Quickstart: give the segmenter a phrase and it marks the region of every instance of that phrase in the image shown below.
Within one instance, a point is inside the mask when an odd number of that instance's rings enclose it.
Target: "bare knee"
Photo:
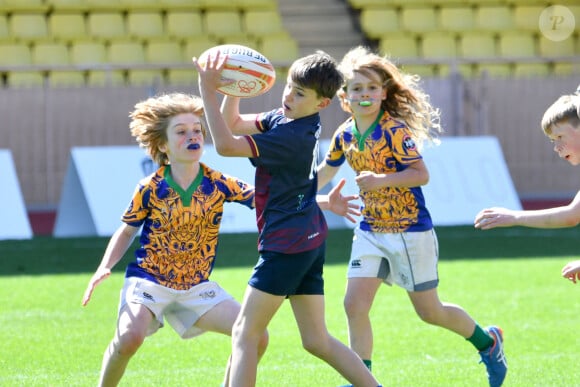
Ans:
[[[263,334],[260,338],[259,342],[258,343],[258,355],[261,357],[265,352],[269,343],[269,335],[267,331],[263,333]]]
[[[134,355],[143,343],[145,338],[143,335],[135,332],[126,332],[121,336],[113,340],[111,344],[114,352],[122,356],[128,356],[130,357]]]
[[[302,344],[303,348],[311,354],[319,358],[324,358],[327,352],[327,339],[326,341],[327,336],[319,336],[314,335],[302,338]]]
[[[439,325],[441,320],[441,312],[439,308],[433,307],[427,308],[417,308],[415,309],[418,316],[423,322],[433,325]]]
[[[351,296],[345,296],[343,303],[344,309],[347,316],[349,320],[363,317],[367,317],[369,313],[370,307],[362,302],[361,300]]]

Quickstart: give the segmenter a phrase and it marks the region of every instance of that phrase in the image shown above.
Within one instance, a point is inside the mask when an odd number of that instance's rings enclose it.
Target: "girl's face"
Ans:
[[[580,129],[573,126],[568,122],[566,121],[552,126],[552,131],[549,137],[554,146],[554,151],[561,157],[573,165],[580,165]]]
[[[377,73],[371,70],[368,77],[359,72],[354,72],[352,78],[347,81],[346,88],[346,98],[355,117],[370,115],[376,116],[380,108],[382,102],[387,96],[386,90],[380,77]]]
[[[170,121],[167,130],[167,143],[159,147],[161,151],[167,154],[170,163],[190,163],[194,161],[199,161],[203,151],[204,139],[201,121],[199,117],[190,113],[185,113],[174,116]]]

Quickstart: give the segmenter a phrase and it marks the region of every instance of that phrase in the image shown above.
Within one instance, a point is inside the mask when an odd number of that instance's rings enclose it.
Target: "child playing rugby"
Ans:
[[[289,299],[300,333],[303,347],[312,354],[325,361],[352,383],[360,387],[376,387],[378,383],[356,354],[328,333],[325,320],[323,273],[327,227],[321,208],[330,210],[335,206],[330,202],[316,203],[318,142],[321,131],[319,112],[328,106],[343,80],[333,58],[321,51],[297,60],[290,67],[283,95],[281,108],[258,114],[239,114],[239,98],[225,97],[220,111],[216,89],[224,84],[219,77],[227,57],[218,54],[202,66],[193,58],[199,74],[201,96],[204,102],[210,131],[219,154],[231,157],[248,157],[256,168],[256,211],[259,234],[259,259],[247,286],[240,313],[235,323],[232,336],[232,353],[231,386],[254,386],[256,382],[259,338],[285,299]]]
[[[474,223],[476,228],[484,230],[500,227],[522,226],[536,228],[557,228],[572,227],[580,224],[580,190],[568,205],[545,209],[535,210],[523,210],[519,211],[496,207],[482,210],[476,216]],[[564,95],[557,99],[545,112],[541,122],[541,126],[544,133],[554,145],[554,150],[558,156],[573,165],[580,165],[580,85],[575,94]],[[562,276],[576,283],[580,278],[580,261],[573,261],[566,264],[562,269]]]
[[[343,109],[352,115],[335,132],[323,163],[319,167],[319,188],[324,187],[336,174],[345,160],[354,171],[362,202],[362,219],[355,229],[349,264],[347,286],[344,302],[348,323],[350,344],[370,369],[372,364],[373,336],[369,313],[380,285],[394,283],[405,289],[417,314],[424,322],[445,328],[468,340],[478,351],[486,366],[490,386],[501,386],[508,368],[503,354],[502,331],[496,326],[481,328],[464,309],[457,305],[440,301],[437,290],[439,280],[437,268],[438,256],[438,243],[431,219],[420,187],[428,183],[429,173],[419,151],[420,142],[435,140],[439,129],[439,112],[430,105],[428,97],[419,86],[417,77],[403,73],[389,60],[361,46],[354,48],[345,55],[339,66],[346,81],[338,95]]]
[[[125,281],[121,294],[115,334],[104,354],[99,386],[117,386],[129,362],[147,337],[162,327],[164,318],[183,339],[191,338],[209,330],[231,336],[232,327],[241,305],[215,282],[210,280],[216,254],[219,228],[224,202],[237,202],[250,208],[254,207],[254,187],[236,178],[225,175],[200,162],[204,149],[205,128],[202,119],[204,112],[201,98],[178,93],[149,98],[136,104],[132,113],[130,127],[132,135],[160,167],[157,171],[140,181],[129,205],[122,218],[123,222],[111,238],[99,266],[89,282],[82,301],[83,306],[87,305],[96,286],[110,276],[112,268],[119,262],[141,228],[140,244],[126,270]],[[257,337],[257,358],[261,357],[267,347],[268,335],[263,329]],[[227,370],[224,383],[228,382]]]

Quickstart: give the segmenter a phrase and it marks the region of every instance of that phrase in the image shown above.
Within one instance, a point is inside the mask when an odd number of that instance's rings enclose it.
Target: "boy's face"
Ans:
[[[318,112],[330,104],[330,99],[322,97],[318,97],[316,92],[311,89],[305,88],[297,84],[288,77],[282,99],[282,104],[285,117],[292,119],[296,119],[308,116]]]
[[[564,159],[573,165],[580,165],[580,128],[576,128],[567,121],[565,121],[554,125],[553,124],[551,134],[548,136],[554,145],[554,151],[558,153],[559,157]]]
[[[203,151],[204,139],[201,121],[199,117],[193,114],[186,113],[174,116],[170,121],[167,130],[167,143],[159,147],[161,151],[167,154],[169,161],[173,164],[181,162],[184,163],[190,163],[193,161],[199,161]]]

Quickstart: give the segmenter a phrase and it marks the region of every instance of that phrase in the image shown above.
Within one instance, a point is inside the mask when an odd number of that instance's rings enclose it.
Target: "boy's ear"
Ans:
[[[321,110],[329,106],[331,102],[331,99],[326,97],[324,97],[318,105],[318,109]]]

